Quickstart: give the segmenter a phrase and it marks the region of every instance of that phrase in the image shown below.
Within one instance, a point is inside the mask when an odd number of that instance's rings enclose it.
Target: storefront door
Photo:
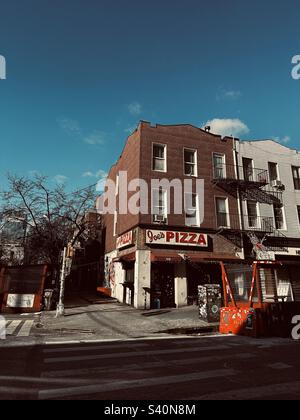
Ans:
[[[174,265],[161,263],[161,264],[152,264],[151,283],[151,308],[155,309],[159,307],[162,308],[176,308],[175,301],[174,278]]]

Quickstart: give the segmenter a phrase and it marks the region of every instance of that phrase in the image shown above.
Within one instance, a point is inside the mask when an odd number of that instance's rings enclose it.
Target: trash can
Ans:
[[[44,310],[47,311],[51,311],[54,305],[55,291],[54,289],[45,289],[44,294]]]
[[[155,298],[154,301],[154,309],[160,310],[161,308],[161,300],[159,298]]]

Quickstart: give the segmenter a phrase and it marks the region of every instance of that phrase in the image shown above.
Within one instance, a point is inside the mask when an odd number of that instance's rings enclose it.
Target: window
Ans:
[[[152,209],[153,221],[155,222],[159,222],[161,217],[162,219],[167,217],[168,213],[167,204],[167,191],[161,188],[157,189],[153,189],[152,194]]]
[[[166,160],[166,146],[164,145],[157,144],[153,144],[153,170],[156,171],[162,172],[166,172],[167,167]]]
[[[254,175],[253,160],[248,158],[243,158],[243,166],[244,180],[246,181],[250,181],[250,182],[254,181]]]
[[[274,210],[275,224],[277,230],[285,230],[285,221],[284,210],[282,206],[277,204],[274,204],[273,207]]]
[[[292,169],[294,182],[294,186],[296,190],[300,190],[300,167],[294,167],[293,165]]]
[[[226,177],[226,173],[225,156],[220,154],[214,153],[213,157],[214,173],[214,178],[217,179],[225,179]]]
[[[248,224],[249,228],[260,228],[259,223],[258,210],[258,206],[257,202],[251,201],[247,201],[247,208],[248,220]]]
[[[278,166],[276,163],[269,162],[268,164],[269,170],[269,175],[271,184],[272,183],[276,181],[279,181]]]
[[[187,176],[197,176],[197,151],[189,149],[184,149],[184,175]]]
[[[226,198],[216,198],[216,203],[217,219],[217,223],[218,227],[223,227],[228,228],[230,225],[229,221],[228,204],[228,199]]]
[[[297,206],[298,217],[299,223],[300,225],[300,206]]]
[[[188,193],[186,194],[185,195],[185,214],[186,226],[198,226],[200,225],[199,218],[199,209],[198,194]]]

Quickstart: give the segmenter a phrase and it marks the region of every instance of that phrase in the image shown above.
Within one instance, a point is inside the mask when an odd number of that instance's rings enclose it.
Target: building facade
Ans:
[[[248,231],[248,236],[245,240],[244,246],[246,258],[252,246],[255,259],[260,260],[265,260],[276,263],[273,268],[268,267],[260,270],[260,275],[263,297],[266,302],[279,301],[300,301],[300,291],[298,271],[300,263],[300,152],[291,149],[272,140],[265,141],[238,141],[235,145],[235,151],[237,158],[237,166],[240,178],[245,181],[247,179],[252,182],[257,181],[261,183],[266,177],[266,183],[257,190],[252,188],[239,196],[241,213],[245,223],[241,228],[245,230],[245,224],[252,227],[252,231]],[[258,234],[256,228],[257,228],[264,233]]]
[[[189,125],[175,126],[152,126],[148,123],[142,121],[137,129],[128,139],[121,157],[111,170],[108,178],[116,183],[116,202],[122,194],[121,179],[122,172],[126,171],[127,177],[126,186],[136,179],[143,180],[148,187],[147,198],[151,208],[144,214],[131,214],[118,208],[114,213],[105,215],[105,236],[106,240],[105,271],[106,286],[111,288],[113,297],[137,308],[178,307],[194,303],[197,299],[199,284],[221,284],[220,261],[235,262],[244,259],[241,241],[233,241],[222,232],[232,226],[239,227],[239,212],[237,199],[214,183],[214,173],[219,171],[224,162],[234,168],[233,139],[214,135],[209,132]],[[164,187],[152,188],[153,179],[160,181],[165,180],[172,182],[177,179],[182,185],[188,180],[193,183],[193,191],[181,194],[183,212],[179,214],[175,211],[175,193],[172,187],[168,192]],[[204,180],[203,190],[200,194],[195,185],[198,178]],[[128,201],[134,198],[134,192],[128,192]]]

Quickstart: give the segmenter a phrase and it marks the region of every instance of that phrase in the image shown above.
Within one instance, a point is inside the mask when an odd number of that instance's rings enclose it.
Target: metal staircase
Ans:
[[[272,225],[270,225],[268,230],[262,238],[259,238],[255,232],[247,231],[247,236],[251,243],[253,247],[253,256],[260,260],[269,260],[273,259],[273,255],[270,253],[279,252],[288,252],[287,245],[287,237],[283,233],[278,230]],[[278,240],[278,245],[273,243],[274,238]]]

